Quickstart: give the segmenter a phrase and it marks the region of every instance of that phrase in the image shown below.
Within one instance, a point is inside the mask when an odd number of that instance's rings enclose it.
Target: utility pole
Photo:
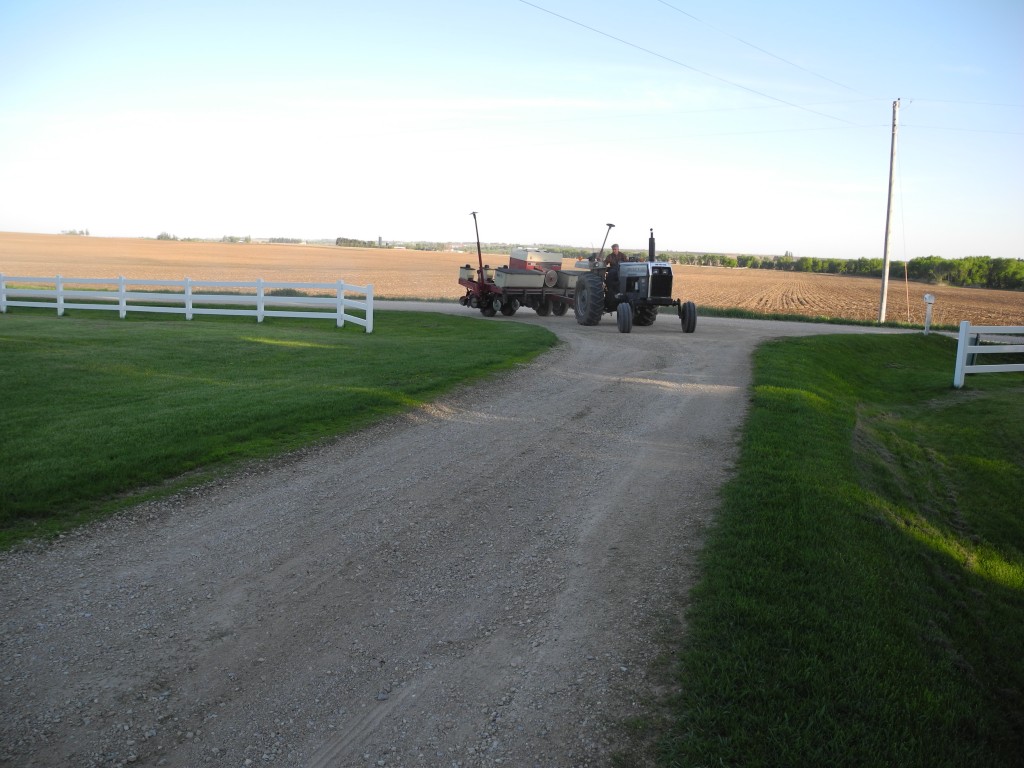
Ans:
[[[892,200],[898,127],[898,116],[900,100],[896,99],[893,103],[892,131],[888,191],[883,258],[883,272],[878,323],[884,323],[886,318],[886,307],[890,258],[889,252],[891,223]]]

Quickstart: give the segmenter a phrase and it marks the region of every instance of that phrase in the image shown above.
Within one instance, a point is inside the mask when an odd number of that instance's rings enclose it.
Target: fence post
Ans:
[[[185,313],[185,320],[193,320],[192,293],[191,279],[187,275],[184,279]]]
[[[969,342],[970,328],[970,322],[965,320],[960,323],[953,384],[954,388],[960,388],[964,385],[967,348]]]
[[[4,277],[2,273],[0,273],[0,313],[6,313],[7,310],[6,305],[7,300],[6,297],[6,285]]]
[[[372,333],[373,329],[373,284],[367,286],[366,295],[366,324],[365,329],[366,333]]]
[[[258,323],[262,323],[264,319],[264,281],[262,277],[257,278],[257,319]]]
[[[58,273],[55,278],[55,289],[57,304],[57,311],[58,317],[63,316],[64,312],[63,280]]]
[[[932,317],[934,298],[934,294],[925,294],[924,299],[926,307],[923,335],[928,335],[929,333]]]
[[[345,285],[344,281],[339,279],[337,283],[336,306],[336,327],[344,327],[345,321],[345,316],[344,312],[345,304],[344,293],[345,289]]]
[[[118,278],[119,311],[119,319],[125,319],[126,315],[126,280],[123,275]]]

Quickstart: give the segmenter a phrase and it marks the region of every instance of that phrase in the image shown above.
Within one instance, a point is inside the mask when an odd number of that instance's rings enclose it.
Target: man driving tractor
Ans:
[[[606,275],[606,283],[609,288],[618,284],[619,264],[626,258],[620,252],[618,243],[613,243],[611,247],[611,252],[605,259],[605,264],[608,268]]]

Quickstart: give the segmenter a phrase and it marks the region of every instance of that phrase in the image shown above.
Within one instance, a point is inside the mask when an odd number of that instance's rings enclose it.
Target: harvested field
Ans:
[[[881,279],[838,275],[706,267],[676,266],[674,270],[676,289],[700,306],[738,308],[760,313],[777,313],[871,321],[877,320],[881,288]],[[923,325],[925,312],[924,296],[929,293],[935,296],[932,323],[957,326],[964,319],[976,324],[1024,325],[1024,293],[956,287],[892,279],[888,288],[886,320]]]
[[[377,298],[456,299],[463,292],[457,281],[458,266],[475,262],[475,253],[367,249],[309,245],[191,242],[8,233],[0,233],[0,274],[24,276],[115,277],[167,279],[254,280],[310,282],[343,280],[352,284],[372,284]],[[793,272],[676,266],[676,297],[692,300],[700,307],[738,308],[763,313],[777,313],[871,321],[877,318],[881,284],[879,279]],[[1013,325],[1024,324],[1024,293],[962,288],[894,280],[888,285],[887,320],[923,324],[926,292],[935,295],[933,323],[953,325],[964,319],[976,324]],[[485,261],[496,266],[507,262],[507,254],[484,254]]]

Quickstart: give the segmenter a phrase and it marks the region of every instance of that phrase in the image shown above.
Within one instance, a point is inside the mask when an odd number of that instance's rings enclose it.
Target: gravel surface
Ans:
[[[662,627],[678,627],[702,538],[717,505],[717,490],[730,471],[748,398],[751,350],[766,337],[864,329],[702,318],[694,334],[684,335],[670,317],[622,336],[608,317],[597,328],[523,312],[515,318],[551,327],[565,342],[533,363],[358,434],[240,470],[218,481],[132,510],[46,545],[31,545],[0,555],[0,766],[606,766],[629,745],[620,723],[644,712],[660,688],[652,668]],[[627,755],[626,764],[643,764],[640,755]]]

